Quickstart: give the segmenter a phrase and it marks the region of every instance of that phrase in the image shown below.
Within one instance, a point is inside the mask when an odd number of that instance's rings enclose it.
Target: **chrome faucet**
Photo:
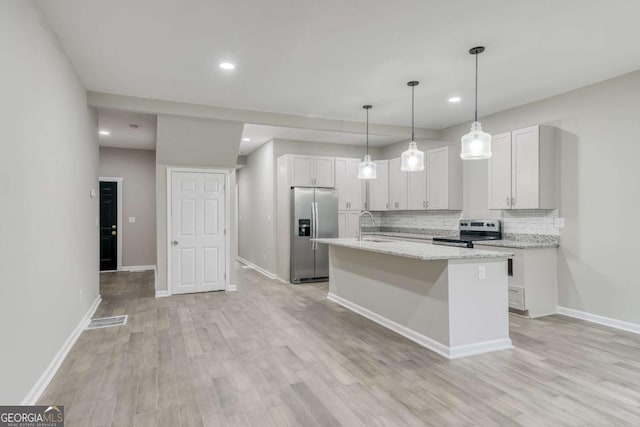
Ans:
[[[358,241],[362,241],[362,218],[364,215],[368,215],[370,217],[372,225],[376,226],[375,225],[375,221],[373,216],[370,212],[365,210],[364,212],[363,210],[359,216],[359,220],[358,237]]]

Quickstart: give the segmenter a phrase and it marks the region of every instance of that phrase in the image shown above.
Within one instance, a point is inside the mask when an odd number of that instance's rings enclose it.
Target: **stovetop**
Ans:
[[[475,241],[498,240],[502,238],[501,228],[501,224],[500,220],[460,220],[460,233],[458,236],[436,237],[432,238],[434,243],[445,243],[457,244],[465,246],[468,248],[473,248],[473,242]]]

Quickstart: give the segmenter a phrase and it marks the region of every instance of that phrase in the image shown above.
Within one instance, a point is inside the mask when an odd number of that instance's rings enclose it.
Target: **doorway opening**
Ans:
[[[122,209],[123,177],[100,177],[100,217],[99,221],[100,235],[100,271],[114,271],[121,270],[122,266],[122,243],[123,239],[122,232]]]

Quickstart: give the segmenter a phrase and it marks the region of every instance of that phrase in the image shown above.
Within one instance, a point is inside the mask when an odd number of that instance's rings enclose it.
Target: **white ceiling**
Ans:
[[[480,115],[499,111],[639,69],[640,1],[636,0],[395,0],[237,0],[69,0],[43,1],[39,3],[88,90],[227,107],[346,120],[361,120],[361,104],[370,102],[377,107],[373,122],[406,125],[410,123],[410,93],[405,83],[413,78],[421,81],[416,93],[416,126],[439,129],[472,119],[473,106],[473,57],[466,52],[474,45],[486,45],[487,51],[480,56]],[[224,72],[216,65],[225,59],[238,65],[233,72]],[[446,103],[449,96],[460,95],[463,101],[454,105]]]
[[[107,131],[111,134],[106,135],[99,134],[99,146],[110,147],[138,149],[155,149],[156,145],[156,116],[152,115],[120,111],[100,109],[98,112],[98,123],[99,131]],[[138,126],[138,128],[131,127],[132,124]]]
[[[261,145],[273,139],[281,139],[297,141],[318,142],[353,145],[361,145],[364,147],[366,139],[364,133],[352,133],[304,129],[285,127],[245,124],[242,137],[244,139],[249,137],[250,141],[241,141],[239,155],[245,155],[250,153]],[[401,140],[407,140],[409,135],[388,136],[374,135],[369,134],[369,146],[379,147],[388,145]]]

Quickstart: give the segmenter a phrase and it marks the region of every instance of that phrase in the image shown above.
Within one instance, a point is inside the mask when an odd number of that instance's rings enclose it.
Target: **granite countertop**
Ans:
[[[559,247],[558,242],[548,241],[521,241],[515,240],[503,239],[501,240],[495,240],[478,242],[474,242],[474,245],[478,246],[479,245],[520,249],[548,248],[555,248]]]
[[[389,240],[380,242],[367,239],[359,241],[355,238],[323,238],[319,239],[311,239],[319,243],[338,246],[374,252],[428,261],[435,260],[470,259],[497,258],[506,258],[514,255],[505,252],[501,252],[445,246],[426,244],[418,242],[398,241]]]

